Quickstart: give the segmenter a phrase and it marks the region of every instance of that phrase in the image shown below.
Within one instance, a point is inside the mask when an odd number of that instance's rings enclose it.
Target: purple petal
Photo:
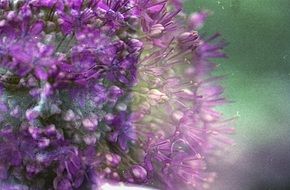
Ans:
[[[35,22],[32,26],[30,30],[30,34],[34,35],[38,35],[39,34],[43,31],[44,27],[44,22],[42,21],[39,21]]]

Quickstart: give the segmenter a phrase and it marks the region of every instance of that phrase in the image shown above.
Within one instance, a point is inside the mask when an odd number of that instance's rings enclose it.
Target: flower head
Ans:
[[[2,0],[0,4],[0,122],[0,189],[48,189],[63,190],[99,188],[104,181],[140,184],[162,189],[192,188],[201,189],[213,180],[215,175],[206,169],[207,158],[224,145],[233,143],[226,136],[233,131],[227,126],[231,120],[222,120],[222,115],[213,108],[228,101],[222,95],[223,89],[218,83],[220,78],[211,76],[211,72],[216,66],[210,59],[226,57],[222,50],[226,44],[215,35],[207,39],[202,38],[196,30],[201,27],[208,14],[202,11],[187,18],[182,11],[182,0],[38,0],[14,1]]]

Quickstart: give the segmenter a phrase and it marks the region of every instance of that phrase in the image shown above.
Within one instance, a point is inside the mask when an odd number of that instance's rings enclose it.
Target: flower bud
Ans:
[[[147,177],[147,172],[145,168],[139,165],[134,165],[131,169],[131,173],[136,182],[141,183],[145,181],[146,181]]]
[[[85,118],[82,122],[83,127],[87,130],[89,131],[93,131],[96,130],[96,129],[98,125],[98,118],[96,117],[88,117],[90,118]]]
[[[28,109],[26,112],[26,118],[30,121],[36,119],[38,116],[39,118],[40,112],[34,109]]]
[[[120,97],[123,93],[121,89],[117,86],[111,86],[108,91],[108,95],[107,93],[109,99],[114,102],[119,98],[117,97]]]
[[[106,163],[110,166],[111,166],[115,167],[119,165],[121,161],[121,157],[119,155],[111,153],[109,153],[105,155],[106,161]]]
[[[198,38],[199,37],[197,32],[193,31],[195,32],[185,32],[181,34],[178,38],[178,43],[179,47],[183,50],[192,50],[193,48],[197,47],[198,43],[199,43]]]
[[[128,44],[129,46],[128,52],[131,53],[137,52],[141,50],[143,47],[143,43],[140,41],[136,39],[131,39]]]
[[[157,38],[160,37],[165,29],[163,25],[161,24],[156,24],[152,26],[150,31],[149,36],[153,38]]]
[[[45,25],[43,21],[36,21],[38,22],[34,23],[30,29],[30,33],[33,35],[37,35],[41,33],[43,30]]]
[[[89,133],[87,136],[86,134],[83,138],[84,142],[88,145],[94,145],[96,143],[97,139],[97,136],[96,138],[95,134],[90,135]]]
[[[66,121],[70,121],[74,120],[76,116],[74,112],[72,110],[68,110],[65,114],[64,116],[64,120]]]
[[[151,105],[155,105],[157,103],[162,103],[170,99],[168,97],[165,93],[163,93],[156,89],[151,89],[148,93],[148,97],[151,99],[149,100]]]

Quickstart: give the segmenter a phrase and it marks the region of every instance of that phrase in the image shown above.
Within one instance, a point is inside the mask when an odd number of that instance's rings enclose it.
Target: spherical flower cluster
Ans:
[[[204,189],[214,179],[215,174],[206,170],[206,162],[215,152],[226,144],[233,143],[226,137],[233,129],[228,127],[230,120],[222,121],[222,115],[213,108],[228,101],[222,96],[223,88],[218,84],[221,78],[211,76],[211,71],[217,66],[209,59],[226,57],[222,51],[225,44],[217,35],[204,39],[197,32],[208,15],[203,10],[188,17],[182,12],[182,0],[17,0],[0,0],[0,175],[0,189],[42,190],[47,189],[63,190],[84,189],[101,189],[103,182],[140,184],[150,187],[169,190],[182,189]]]

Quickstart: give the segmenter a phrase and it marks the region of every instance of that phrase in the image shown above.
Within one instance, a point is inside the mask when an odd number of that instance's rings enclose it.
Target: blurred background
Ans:
[[[219,173],[218,179],[212,186],[212,190],[290,190],[290,66],[290,0],[187,0],[185,7],[188,13],[202,9],[210,10],[213,14],[209,17],[208,21],[201,31],[202,34],[211,34],[219,31],[230,44],[226,49],[229,58],[225,60],[217,60],[219,65],[216,75],[227,75],[223,83],[225,90],[226,97],[235,102],[222,108],[227,117],[235,116],[239,117],[236,128],[236,133],[233,137],[237,145],[215,166]]]

